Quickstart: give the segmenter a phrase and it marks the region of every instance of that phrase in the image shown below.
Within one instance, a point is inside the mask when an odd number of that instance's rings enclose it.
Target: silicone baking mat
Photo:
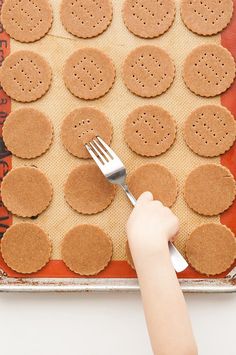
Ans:
[[[109,234],[113,241],[113,259],[107,268],[96,277],[101,278],[135,278],[135,273],[126,261],[125,250],[125,225],[132,208],[123,192],[118,189],[115,200],[104,212],[90,216],[84,216],[77,213],[68,206],[64,199],[63,186],[70,171],[76,166],[87,162],[71,156],[62,145],[60,138],[60,128],[63,118],[73,109],[85,106],[93,106],[106,113],[113,125],[114,131],[112,146],[125,163],[129,172],[144,163],[151,162],[157,162],[166,166],[176,175],[179,185],[179,196],[172,210],[180,217],[181,227],[179,235],[176,241],[176,245],[183,254],[186,239],[191,231],[200,224],[210,222],[220,222],[227,225],[236,233],[236,203],[223,215],[216,217],[204,217],[197,214],[188,208],[183,198],[183,185],[187,174],[197,166],[209,162],[222,164],[228,167],[236,177],[236,146],[220,158],[202,158],[193,153],[186,145],[183,139],[182,132],[184,122],[189,114],[196,108],[205,104],[222,104],[230,109],[232,113],[236,115],[236,83],[223,96],[214,98],[202,98],[195,95],[186,88],[182,78],[182,69],[184,60],[193,47],[205,43],[220,43],[230,50],[236,58],[236,8],[231,25],[220,35],[205,37],[196,35],[189,31],[181,21],[179,8],[180,0],[176,1],[177,12],[174,24],[167,33],[156,39],[147,40],[136,37],[128,31],[123,22],[121,13],[123,0],[113,0],[113,20],[109,28],[101,35],[92,39],[79,39],[66,32],[61,23],[59,14],[60,0],[51,0],[54,14],[54,21],[50,32],[40,41],[30,44],[23,44],[9,38],[1,27],[0,37],[0,57],[2,62],[9,53],[24,49],[32,50],[41,54],[47,59],[53,69],[53,81],[50,90],[42,99],[30,104],[22,104],[9,99],[1,89],[0,94],[0,117],[1,127],[10,111],[23,107],[33,107],[39,109],[48,114],[54,125],[54,141],[49,151],[41,157],[29,161],[10,156],[1,140],[1,179],[13,167],[35,165],[46,173],[53,185],[54,193],[52,202],[48,209],[33,221],[44,229],[49,235],[53,244],[53,251],[51,260],[47,266],[37,273],[27,276],[32,277],[81,277],[68,269],[61,260],[60,245],[63,238],[67,231],[77,224],[84,223],[97,224]],[[176,66],[176,77],[174,83],[168,91],[157,98],[147,99],[136,96],[129,92],[123,83],[121,76],[122,64],[130,50],[145,44],[157,45],[165,49],[172,57]],[[144,158],[137,155],[130,150],[125,143],[122,131],[125,119],[130,112],[137,107],[146,104],[154,104],[159,105],[170,112],[177,122],[178,130],[176,141],[169,151],[156,158]],[[77,49],[84,47],[93,47],[101,49],[111,57],[116,67],[116,79],[115,84],[111,91],[101,99],[90,101],[81,100],[73,96],[66,88],[63,82],[62,75],[63,66],[67,58]],[[1,236],[10,224],[21,222],[21,218],[11,216],[1,203],[0,209],[1,227]],[[177,275],[182,278],[200,278],[205,277],[189,267],[186,271]],[[20,277],[24,276],[9,269],[0,258],[0,266],[10,277]],[[219,276],[226,276],[227,272]]]

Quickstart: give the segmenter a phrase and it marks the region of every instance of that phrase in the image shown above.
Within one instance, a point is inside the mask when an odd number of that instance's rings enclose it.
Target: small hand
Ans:
[[[134,261],[138,259],[143,259],[154,254],[155,256],[168,246],[168,241],[173,240],[179,229],[179,221],[175,214],[168,208],[163,205],[160,201],[154,200],[152,194],[149,192],[144,192],[139,198],[129,218],[127,225],[127,232],[129,244]]]

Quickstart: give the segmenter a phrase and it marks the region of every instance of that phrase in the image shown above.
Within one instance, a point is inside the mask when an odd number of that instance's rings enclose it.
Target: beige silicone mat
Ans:
[[[92,216],[84,216],[77,213],[70,208],[64,200],[63,191],[63,186],[69,172],[76,166],[85,162],[72,156],[63,148],[60,138],[60,128],[63,118],[76,107],[93,106],[105,112],[112,122],[114,129],[114,134],[112,146],[124,161],[129,172],[145,162],[157,162],[165,165],[175,174],[179,182],[179,195],[173,209],[181,221],[181,230],[176,244],[182,252],[188,233],[201,223],[212,221],[219,221],[219,217],[207,218],[197,215],[186,206],[182,193],[184,181],[187,175],[194,167],[207,162],[219,162],[218,158],[211,159],[201,158],[191,152],[185,144],[182,135],[183,123],[192,110],[206,103],[216,104],[220,102],[220,98],[207,99],[198,97],[193,94],[186,88],[182,78],[182,67],[185,57],[195,46],[209,42],[220,43],[220,35],[207,38],[195,35],[185,28],[180,18],[179,5],[180,1],[176,0],[177,12],[174,24],[167,33],[159,38],[150,40],[141,39],[131,34],[123,24],[121,12],[123,0],[113,0],[113,7],[114,11],[112,24],[106,32],[94,39],[79,39],[67,33],[62,26],[59,16],[60,0],[51,0],[54,14],[54,21],[52,29],[46,37],[33,44],[21,44],[11,39],[11,52],[22,49],[34,50],[44,56],[53,68],[53,81],[49,92],[41,99],[29,105],[19,103],[12,101],[12,110],[28,106],[40,109],[49,115],[53,123],[55,133],[52,147],[46,154],[39,158],[27,161],[13,157],[13,167],[25,165],[35,165],[46,173],[53,184],[54,194],[53,200],[49,208],[34,221],[48,232],[53,242],[53,259],[60,259],[60,244],[63,237],[68,230],[79,223],[88,223],[97,224],[105,230],[112,238],[114,245],[113,260],[125,260],[125,225],[132,207],[122,191],[118,190],[115,200],[109,208],[102,213]],[[123,84],[121,76],[122,64],[129,51],[138,46],[152,43],[167,50],[174,60],[177,71],[176,77],[173,85],[167,92],[159,97],[151,99],[140,98],[130,93]],[[126,147],[123,136],[123,124],[128,114],[134,109],[145,104],[157,104],[168,110],[176,119],[178,126],[177,140],[171,149],[160,157],[154,158],[141,158]],[[104,98],[87,102],[75,97],[65,88],[62,77],[63,64],[72,52],[81,47],[94,47],[99,48],[108,54],[114,61],[117,72],[116,82],[112,89]],[[14,223],[20,222],[20,218],[14,217]]]

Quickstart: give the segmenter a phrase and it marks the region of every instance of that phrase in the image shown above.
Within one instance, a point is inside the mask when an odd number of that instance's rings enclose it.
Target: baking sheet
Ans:
[[[176,1],[177,13],[174,24],[168,32],[159,38],[147,40],[136,37],[129,32],[123,23],[121,15],[122,1],[118,0],[113,0],[113,22],[106,32],[94,39],[79,39],[67,33],[60,22],[59,13],[60,1],[52,0],[54,22],[49,34],[38,42],[30,44],[22,44],[11,39],[11,52],[22,49],[34,50],[44,56],[53,68],[53,81],[50,90],[42,99],[30,104],[18,103],[12,100],[11,105],[11,111],[23,106],[37,108],[47,113],[54,124],[54,138],[53,145],[47,153],[39,158],[28,161],[16,158],[5,157],[9,163],[8,167],[2,165],[2,175],[9,168],[25,165],[35,165],[45,172],[53,184],[54,192],[53,200],[49,208],[37,218],[34,222],[45,229],[49,234],[53,242],[53,249],[52,260],[42,271],[28,277],[80,277],[67,269],[61,261],[60,248],[61,241],[66,232],[75,225],[81,223],[99,224],[111,237],[113,241],[114,251],[112,263],[106,270],[97,276],[102,279],[113,278],[131,278],[136,276],[125,260],[125,224],[132,207],[122,191],[118,189],[116,199],[109,208],[100,214],[89,216],[80,215],[74,211],[66,204],[63,194],[63,185],[70,171],[79,164],[84,164],[83,160],[78,159],[69,154],[62,145],[60,138],[60,128],[63,118],[74,108],[85,106],[93,106],[105,112],[112,122],[114,130],[112,146],[125,163],[129,172],[144,163],[151,162],[156,162],[166,165],[176,176],[179,183],[179,195],[177,201],[173,207],[173,211],[178,215],[181,221],[181,228],[176,245],[183,254],[186,239],[191,231],[200,224],[210,222],[220,222],[220,217],[204,217],[197,214],[188,208],[183,198],[182,190],[185,179],[189,172],[197,166],[209,162],[218,163],[222,162],[231,165],[228,153],[225,159],[215,158],[206,159],[196,155],[185,145],[182,134],[183,124],[188,115],[196,108],[207,103],[217,104],[226,99],[228,100],[227,96],[207,99],[196,96],[187,89],[182,79],[182,67],[185,58],[192,48],[203,43],[222,43],[222,36],[203,37],[195,35],[184,26],[180,18],[179,9],[180,0]],[[176,77],[173,85],[167,92],[156,98],[148,99],[137,97],[128,91],[122,81],[121,75],[122,63],[130,50],[144,44],[153,44],[166,49],[173,59],[176,66]],[[160,105],[171,113],[177,122],[178,128],[177,138],[175,143],[168,152],[156,158],[146,158],[140,157],[131,151],[125,144],[122,132],[125,119],[130,112],[137,107],[146,104],[153,104]],[[62,71],[65,60],[77,49],[84,47],[92,47],[99,48],[109,55],[115,63],[117,74],[115,85],[109,93],[99,100],[87,101],[81,100],[73,96],[65,87],[62,77]],[[10,277],[22,277],[22,275],[13,272],[0,260],[0,266]],[[203,276],[189,268],[188,272],[182,273],[178,277],[195,277],[199,279]],[[230,224],[234,215],[234,205],[221,220]],[[236,26],[235,21],[227,31],[236,39],[234,30]],[[20,223],[21,218],[11,217],[4,222]],[[227,94],[233,95],[234,86]],[[230,151],[234,152],[235,148]]]

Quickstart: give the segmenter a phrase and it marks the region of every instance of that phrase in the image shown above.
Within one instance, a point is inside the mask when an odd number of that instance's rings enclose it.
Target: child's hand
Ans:
[[[179,229],[179,221],[178,219],[169,208],[165,207],[160,201],[154,201],[151,192],[144,192],[137,201],[137,203],[130,216],[127,225],[127,234],[132,255],[134,259],[142,257],[142,259],[148,256],[155,255],[168,246],[168,241],[173,239],[176,235]]]

